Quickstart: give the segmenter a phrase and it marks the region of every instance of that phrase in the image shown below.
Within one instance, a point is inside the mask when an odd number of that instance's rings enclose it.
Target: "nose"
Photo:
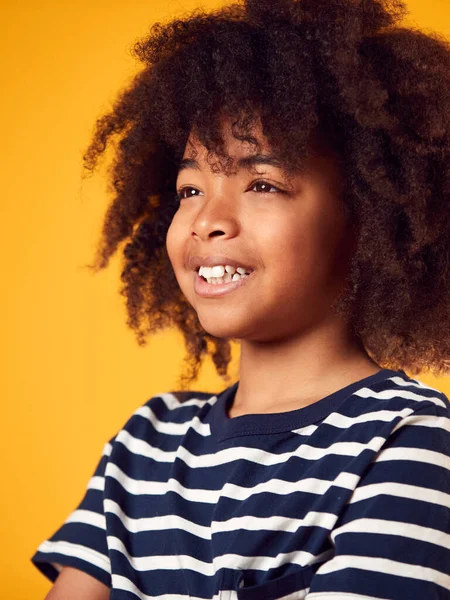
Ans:
[[[220,236],[226,239],[235,237],[239,229],[239,220],[237,217],[237,208],[230,194],[226,197],[223,193],[214,195],[214,197],[210,196],[203,204],[195,216],[192,226],[192,236],[196,236],[205,242],[208,238]]]

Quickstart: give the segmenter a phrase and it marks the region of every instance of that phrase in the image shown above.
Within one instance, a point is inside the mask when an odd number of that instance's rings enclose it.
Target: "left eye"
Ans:
[[[252,190],[257,186],[261,187],[260,188],[259,192],[264,193],[270,193],[269,189],[275,190],[275,192],[283,193],[282,192],[282,190],[271,184],[265,181],[261,180],[254,183],[253,183],[251,188],[249,189]],[[267,188],[265,189],[260,189],[262,188]],[[254,190],[257,191],[259,190]]]

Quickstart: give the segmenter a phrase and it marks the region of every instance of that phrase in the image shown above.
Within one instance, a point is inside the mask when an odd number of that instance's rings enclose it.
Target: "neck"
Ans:
[[[248,413],[281,412],[306,406],[348,385],[377,372],[381,369],[368,355],[358,337],[350,332],[350,328],[341,319],[338,315],[333,315],[330,319],[314,329],[283,340],[268,342],[260,342],[241,340],[241,347],[238,390],[230,413],[230,417]]]

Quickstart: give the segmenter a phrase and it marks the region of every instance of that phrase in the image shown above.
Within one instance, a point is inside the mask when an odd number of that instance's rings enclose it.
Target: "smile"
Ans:
[[[205,279],[196,272],[195,271],[194,288],[197,295],[204,298],[214,298],[221,297],[237,289],[246,284],[247,280],[251,278],[255,271],[252,271],[250,274],[236,281],[231,281],[227,283],[212,284],[208,283]]]

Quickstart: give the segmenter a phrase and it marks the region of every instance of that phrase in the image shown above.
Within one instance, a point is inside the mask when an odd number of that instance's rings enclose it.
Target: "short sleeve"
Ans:
[[[450,415],[448,398],[436,397],[436,404],[427,400],[417,411],[399,421],[384,445],[371,462],[336,523],[330,535],[334,548],[334,553],[331,559],[319,566],[311,582],[307,600],[374,600],[378,599],[401,600],[417,598],[429,600],[450,600]]]
[[[54,582],[63,566],[71,566],[89,574],[111,588],[111,571],[106,538],[106,524],[103,505],[105,476],[105,470],[115,437],[105,444],[101,457],[93,474],[89,481],[83,498],[77,507],[51,537],[41,543],[30,561],[50,580]]]

